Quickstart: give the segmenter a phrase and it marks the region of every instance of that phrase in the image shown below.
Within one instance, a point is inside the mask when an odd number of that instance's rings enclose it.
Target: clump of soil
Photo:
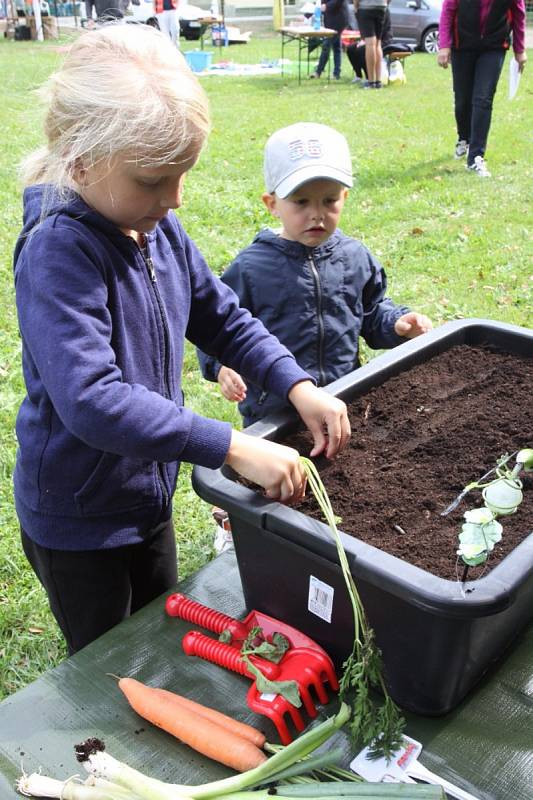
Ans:
[[[467,495],[455,511],[443,518],[440,514],[467,484],[479,478],[493,466],[502,454],[533,446],[533,415],[531,411],[531,388],[533,384],[533,359],[464,345],[459,345],[385,382],[348,404],[352,435],[349,445],[333,463],[319,458],[317,465],[330,497],[335,514],[341,517],[340,530],[445,579],[461,578],[464,564],[457,561],[456,550],[464,512],[483,504],[480,490]],[[484,567],[470,568],[468,579],[474,579],[492,568],[533,531],[533,473],[523,474],[524,500],[516,514],[500,518],[503,528],[503,536]],[[307,431],[284,440],[304,455],[310,452],[312,441]],[[321,514],[313,497],[309,495],[298,510],[320,519]]]

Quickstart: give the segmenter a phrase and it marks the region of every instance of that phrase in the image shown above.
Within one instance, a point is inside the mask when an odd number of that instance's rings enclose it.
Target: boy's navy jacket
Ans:
[[[338,230],[321,246],[313,248],[282,238],[270,229],[264,229],[256,236],[252,244],[241,252],[222,276],[222,280],[236,292],[243,306],[251,311],[294,355],[300,366],[315,378],[319,386],[323,386],[359,367],[358,340],[361,335],[372,349],[392,348],[405,340],[394,333],[394,322],[410,309],[397,305],[386,297],[386,276],[380,264],[360,242],[345,235]],[[247,398],[238,406],[246,426],[268,414],[287,406],[286,402],[252,383],[247,383]],[[199,351],[198,355],[203,376],[215,382],[221,366],[220,361]]]
[[[39,222],[45,186],[33,186],[24,193],[24,227],[15,249],[15,280],[26,394],[17,419],[18,452],[14,478],[16,506],[21,525],[33,541],[54,549],[94,549],[138,543],[152,526],[169,517],[180,460],[215,468],[224,464],[232,434],[230,424],[201,417],[183,406],[182,369],[185,337],[252,380],[284,398],[295,383],[309,378],[286,349],[240,306],[234,293],[214,276],[172,211],[148,236],[145,254],[134,241],[75,195],[67,202],[56,200],[43,222]]]

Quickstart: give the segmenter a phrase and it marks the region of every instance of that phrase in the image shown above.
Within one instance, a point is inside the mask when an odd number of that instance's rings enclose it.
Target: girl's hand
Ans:
[[[527,61],[527,55],[526,51],[521,53],[515,53],[515,58],[518,64],[519,70],[521,74],[524,71],[525,65]]]
[[[292,448],[233,430],[229,451],[225,462],[243,477],[263,487],[267,497],[287,503],[295,503],[300,501],[305,493],[306,479],[304,471],[300,461],[298,452]]]
[[[228,367],[222,366],[218,373],[217,380],[220,386],[223,396],[230,401],[242,402],[246,397],[247,389],[246,385],[239,374]]]
[[[288,398],[295,407],[302,419],[313,436],[314,446],[310,454],[312,458],[324,452],[327,458],[333,458],[345,447],[349,440],[351,432],[346,406],[343,401],[330,395],[318,388],[310,381],[302,381],[294,386],[288,394]]]
[[[446,69],[450,63],[451,53],[451,48],[442,48],[438,50],[437,61],[438,65]]]
[[[410,339],[414,338],[427,332],[433,328],[432,322],[427,316],[414,312],[408,312],[397,319],[394,326],[394,329],[397,335]]]

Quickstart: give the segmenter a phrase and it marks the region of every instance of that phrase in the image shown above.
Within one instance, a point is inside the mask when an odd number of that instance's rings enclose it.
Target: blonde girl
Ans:
[[[268,496],[288,503],[300,499],[306,484],[296,451],[231,429],[229,424],[197,415],[183,403],[182,368],[185,337],[255,383],[289,398],[315,437],[314,452],[333,457],[348,441],[349,427],[344,404],[317,389],[286,349],[240,306],[233,292],[214,277],[173,211],[180,206],[185,176],[198,159],[210,129],[207,98],[176,48],[154,28],[117,24],[84,34],[73,45],[63,65],[46,85],[45,145],[24,162],[24,226],[15,249],[16,296],[23,350],[23,371],[27,391],[16,422],[19,447],[14,478],[16,505],[26,554],[46,592],[71,654],[175,583],[177,576],[175,542],[171,519],[173,496],[181,460],[214,468],[226,464],[264,488]]]

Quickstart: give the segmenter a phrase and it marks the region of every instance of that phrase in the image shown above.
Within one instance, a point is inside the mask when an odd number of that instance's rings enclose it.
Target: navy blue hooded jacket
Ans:
[[[300,366],[315,378],[319,386],[323,386],[359,367],[358,340],[361,335],[370,347],[377,349],[393,347],[406,340],[394,333],[394,322],[410,309],[395,304],[386,297],[386,278],[383,268],[362,244],[337,230],[323,245],[313,248],[282,238],[270,229],[265,229],[256,236],[252,244],[241,251],[221,279],[236,292],[243,307],[247,308],[292,352]],[[287,406],[286,402],[257,386],[248,383],[246,400],[238,405],[245,425]],[[201,369],[205,378],[216,381],[222,361],[198,351]]]
[[[39,225],[44,186],[28,188],[24,196],[24,228],[15,249],[15,280],[26,394],[17,419],[18,452],[14,478],[16,506],[22,527],[36,543],[56,549],[95,549],[137,543],[152,526],[168,516],[181,460],[214,468],[225,462],[232,431],[228,423],[202,418],[183,406],[182,367],[185,336],[261,386],[284,397],[296,382],[309,378],[286,349],[240,306],[233,292],[216,278],[171,211],[147,238],[147,253],[143,254],[137,243],[75,195],[69,203],[57,202]]]

